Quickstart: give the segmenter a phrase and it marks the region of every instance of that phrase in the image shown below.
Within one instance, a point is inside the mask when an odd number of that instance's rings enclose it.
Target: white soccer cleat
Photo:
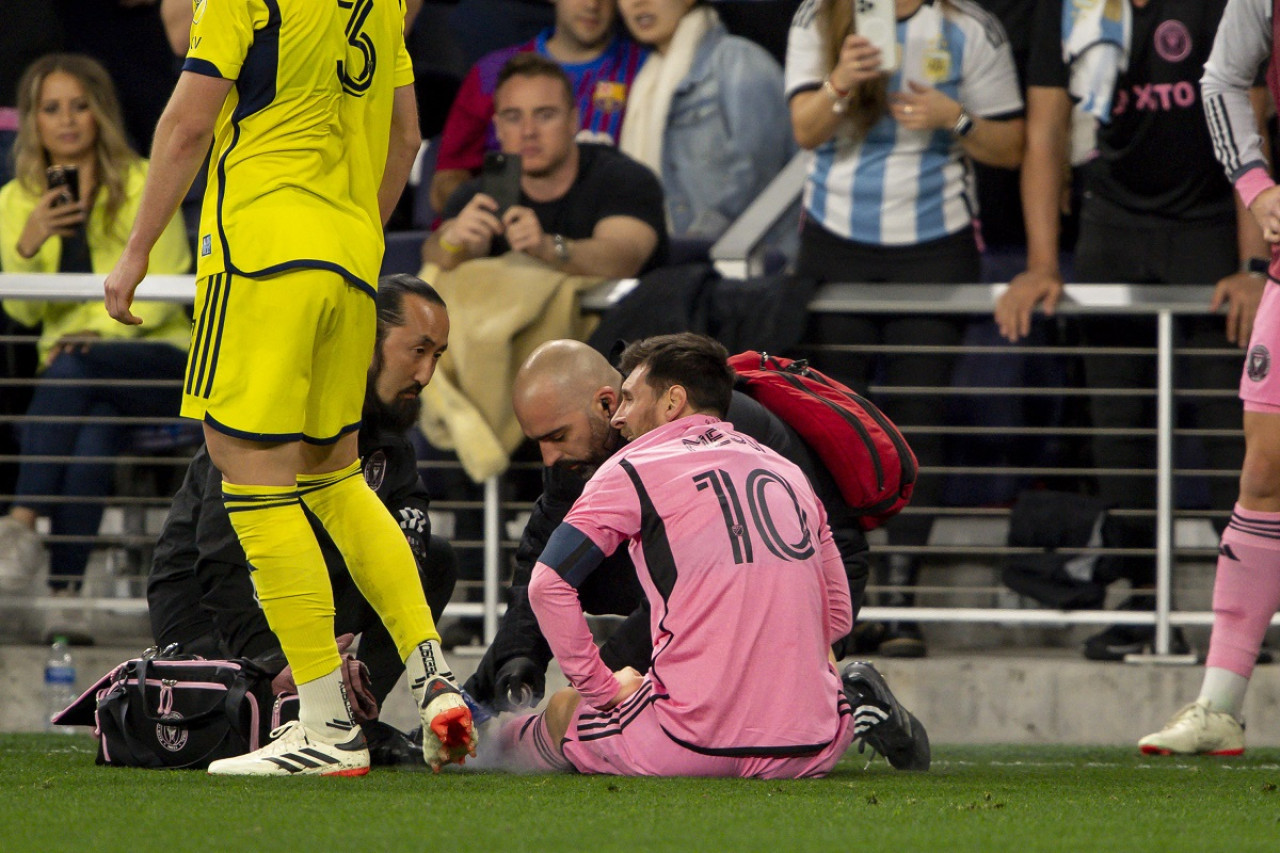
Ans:
[[[434,676],[427,680],[423,694],[423,703],[420,709],[422,727],[424,760],[437,772],[444,764],[453,763],[463,764],[468,756],[475,758],[478,738],[471,713],[459,689],[443,676]]]
[[[1228,713],[1211,710],[1207,705],[1198,701],[1187,705],[1174,714],[1161,731],[1142,738],[1138,744],[1142,753],[1149,755],[1193,755],[1234,756],[1244,754],[1244,725]]]
[[[253,776],[284,776],[307,775],[336,776],[361,776],[369,773],[370,759],[363,732],[358,725],[353,728],[354,735],[348,741],[336,744],[321,739],[295,719],[271,731],[272,741],[262,748],[244,755],[216,761],[210,764],[207,772],[212,775]]]

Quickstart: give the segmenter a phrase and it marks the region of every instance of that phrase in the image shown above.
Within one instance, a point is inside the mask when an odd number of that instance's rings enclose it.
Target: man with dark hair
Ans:
[[[545,672],[553,654],[530,607],[528,587],[533,568],[553,532],[582,493],[587,479],[623,445],[623,438],[611,422],[620,398],[623,377],[599,352],[579,341],[557,340],[539,346],[522,365],[514,381],[513,406],[525,435],[539,444],[544,465],[543,487],[517,548],[509,602],[495,638],[465,688],[472,696],[503,711],[537,703],[545,691]],[[793,430],[747,395],[734,391],[726,417],[736,431],[773,450],[800,467],[822,502],[842,562],[855,619],[860,606],[868,574],[867,540],[831,476]],[[614,671],[629,666],[641,672],[647,670],[652,644],[647,603],[628,554],[621,550],[607,557],[577,590],[586,612],[627,617],[599,649],[603,660]],[[632,345],[627,352],[628,364],[662,342],[704,338],[684,334],[650,338]],[[852,636],[834,641],[831,651],[837,660],[853,652]],[[885,707],[901,708],[882,681],[878,683]],[[722,375],[727,370],[722,349],[719,365],[707,372]]]
[[[509,720],[498,737],[506,759],[522,767],[616,774],[801,778],[827,774],[855,737],[861,736],[904,769],[928,769],[929,749],[923,726],[896,703],[884,705],[886,686],[869,664],[850,664],[842,681],[829,657],[831,645],[852,628],[853,615],[848,583],[821,504],[802,470],[721,419],[732,395],[733,372],[723,366],[727,354],[719,344],[700,335],[666,335],[634,357],[610,423],[632,442],[602,463],[543,549],[528,590],[539,623],[571,685],[551,698],[544,713]],[[625,540],[651,610],[651,658],[647,676],[630,666],[611,671],[592,641],[577,592],[608,555]]]
[[[367,380],[359,445],[363,477],[398,522],[411,549],[433,618],[438,620],[453,591],[456,580],[455,558],[448,542],[431,534],[427,511],[430,498],[418,474],[416,456],[404,433],[417,421],[422,387],[429,383],[437,361],[448,347],[449,319],[444,301],[428,283],[407,274],[381,278],[377,295],[377,344]],[[160,536],[148,580],[147,591],[152,630],[158,647],[178,643],[182,652],[211,658],[246,657],[279,667],[286,664],[279,644],[254,596],[249,564],[232,528],[221,495],[221,474],[202,447],[191,463]],[[355,584],[342,557],[322,527],[314,524],[334,591],[336,635],[361,634],[358,659],[367,665],[371,697],[379,707],[405,669],[388,631]],[[383,724],[362,720],[374,764],[420,759],[420,747],[412,750],[401,735]],[[281,690],[290,686],[288,671],[276,683]]]
[[[633,41],[622,27],[617,27],[616,0],[552,0],[555,10],[555,23],[527,41],[504,47],[482,56],[469,70],[454,99],[440,137],[435,171],[431,179],[430,196],[433,209],[442,210],[453,190],[480,171],[485,152],[499,147],[494,131],[494,96],[498,75],[510,58],[520,53],[537,53],[561,65],[571,80],[581,124],[578,136],[582,140],[616,145],[631,85],[649,50]]]
[[[665,261],[667,246],[666,224],[661,185],[653,172],[609,146],[574,141],[580,124],[571,82],[559,65],[537,53],[520,53],[503,66],[495,92],[495,126],[503,153],[520,158],[521,172],[518,202],[503,210],[497,200],[482,190],[480,178],[461,185],[442,210],[444,221],[423,246],[423,260],[449,271],[465,261],[517,251],[565,273],[616,278],[632,277]]]

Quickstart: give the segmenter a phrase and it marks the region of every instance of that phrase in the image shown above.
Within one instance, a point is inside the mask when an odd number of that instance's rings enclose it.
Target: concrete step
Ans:
[[[1134,744],[1139,737],[1158,729],[1171,714],[1197,695],[1202,673],[1201,666],[1089,662],[1064,649],[1020,649],[1016,651],[940,652],[919,660],[874,659],[901,701],[925,724],[936,744],[997,743]],[[0,732],[40,731],[42,727],[42,668],[48,651],[44,646],[0,645],[0,688],[6,698],[0,705]],[[1280,665],[1259,666],[1253,678],[1245,708],[1250,746],[1280,746]],[[118,663],[141,652],[137,647],[98,646],[74,649],[81,690]],[[418,724],[408,691],[400,685],[389,698],[382,717],[389,723],[408,729]],[[451,667],[464,679],[473,672],[482,650],[471,648],[450,651]],[[547,683],[552,691],[565,684],[564,679],[554,666]]]

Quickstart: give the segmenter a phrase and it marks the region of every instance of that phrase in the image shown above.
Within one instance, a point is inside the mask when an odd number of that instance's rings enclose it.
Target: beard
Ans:
[[[588,480],[603,462],[607,461],[621,444],[620,434],[613,428],[607,420],[593,420],[590,423],[591,442],[587,455],[581,459],[561,459],[555,465],[568,470]]]
[[[402,434],[417,423],[421,407],[420,393],[422,389],[418,385],[403,390],[408,391],[417,389],[412,397],[397,396],[391,403],[383,402],[371,389],[366,395],[363,417],[366,427],[388,429]]]

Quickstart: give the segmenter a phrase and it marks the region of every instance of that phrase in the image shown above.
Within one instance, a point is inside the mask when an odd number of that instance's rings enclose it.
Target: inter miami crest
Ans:
[[[1270,362],[1269,350],[1263,344],[1257,344],[1249,350],[1246,362],[1246,374],[1251,381],[1260,382],[1266,378],[1269,372]]]
[[[387,462],[386,455],[381,449],[371,454],[365,462],[363,473],[369,488],[376,492],[383,483],[387,468]]]
[[[180,727],[161,724],[156,724],[156,735],[158,743],[166,750],[172,752],[179,752],[186,746],[189,736],[188,729]],[[180,716],[170,713],[169,718]]]

